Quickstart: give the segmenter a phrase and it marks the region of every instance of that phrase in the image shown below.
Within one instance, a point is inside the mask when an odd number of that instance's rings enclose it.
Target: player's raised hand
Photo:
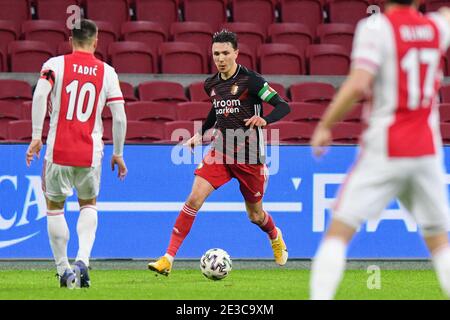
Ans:
[[[250,126],[250,129],[253,129],[254,126],[260,127],[268,125],[267,124],[267,122],[262,117],[255,115],[248,119],[244,119],[245,123],[246,126]]]
[[[122,156],[113,155],[111,159],[111,168],[113,172],[115,168],[116,163],[118,167],[118,175],[119,179],[123,181],[125,178],[128,172],[125,162]]]
[[[323,155],[326,150],[325,146],[326,147],[331,144],[332,136],[331,130],[330,129],[323,126],[319,123],[316,127],[310,142],[311,146],[312,146],[314,155],[319,157]]]
[[[28,167],[29,167],[34,157],[35,154],[38,159],[40,158],[40,151],[42,147],[42,141],[39,139],[33,139],[30,144],[26,152],[26,163]]]
[[[198,133],[195,133],[193,137],[192,137],[183,144],[184,146],[189,147],[192,153],[194,153],[194,147],[197,145],[201,144],[202,140],[202,136]]]

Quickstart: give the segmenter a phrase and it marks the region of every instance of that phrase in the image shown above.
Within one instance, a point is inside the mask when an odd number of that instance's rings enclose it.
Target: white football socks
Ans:
[[[432,259],[439,281],[442,289],[449,299],[450,297],[450,246],[448,245],[444,247],[436,250],[433,254]]]
[[[80,208],[80,213],[77,224],[77,231],[79,242],[79,249],[77,254],[76,261],[80,260],[84,262],[86,266],[89,266],[89,259],[91,252],[95,239],[98,219],[97,210],[96,206],[92,205],[87,205]]]
[[[346,248],[347,246],[343,240],[336,238],[325,238],[321,244],[319,249],[313,261],[310,282],[310,300],[330,300],[334,298],[338,286],[342,278],[346,262]]]
[[[61,277],[63,275],[65,270],[71,266],[68,261],[67,252],[67,244],[69,240],[69,231],[66,220],[64,214],[64,210],[63,209],[59,210],[47,210],[47,227],[49,238],[50,243],[58,273]]]

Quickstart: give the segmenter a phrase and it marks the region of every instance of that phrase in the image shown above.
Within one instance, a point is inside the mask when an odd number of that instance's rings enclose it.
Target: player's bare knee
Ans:
[[[82,207],[88,205],[96,205],[96,198],[88,199],[82,199],[78,198],[78,202],[80,207]]]
[[[193,209],[198,210],[200,209],[203,204],[205,199],[204,198],[203,196],[197,193],[193,192],[189,195],[189,196],[186,202],[187,205]]]

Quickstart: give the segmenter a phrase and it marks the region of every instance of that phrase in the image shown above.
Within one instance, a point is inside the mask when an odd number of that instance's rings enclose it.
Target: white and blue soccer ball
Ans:
[[[225,250],[218,248],[213,248],[205,252],[200,261],[200,268],[203,275],[207,278],[211,280],[220,280],[226,277],[232,269],[232,263],[231,259],[229,255]]]

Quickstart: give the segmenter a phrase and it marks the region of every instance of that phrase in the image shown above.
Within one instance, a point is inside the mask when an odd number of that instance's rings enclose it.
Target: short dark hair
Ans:
[[[235,51],[238,47],[238,42],[236,33],[230,31],[225,29],[222,29],[221,31],[214,33],[212,40],[212,43],[225,43],[230,42]]]
[[[388,3],[396,4],[407,5],[412,5],[414,1],[415,0],[388,0]]]
[[[90,42],[96,37],[98,30],[97,25],[92,20],[86,19],[81,19],[80,22],[79,27],[75,26],[72,30],[72,37],[75,42],[80,45],[83,45]]]

